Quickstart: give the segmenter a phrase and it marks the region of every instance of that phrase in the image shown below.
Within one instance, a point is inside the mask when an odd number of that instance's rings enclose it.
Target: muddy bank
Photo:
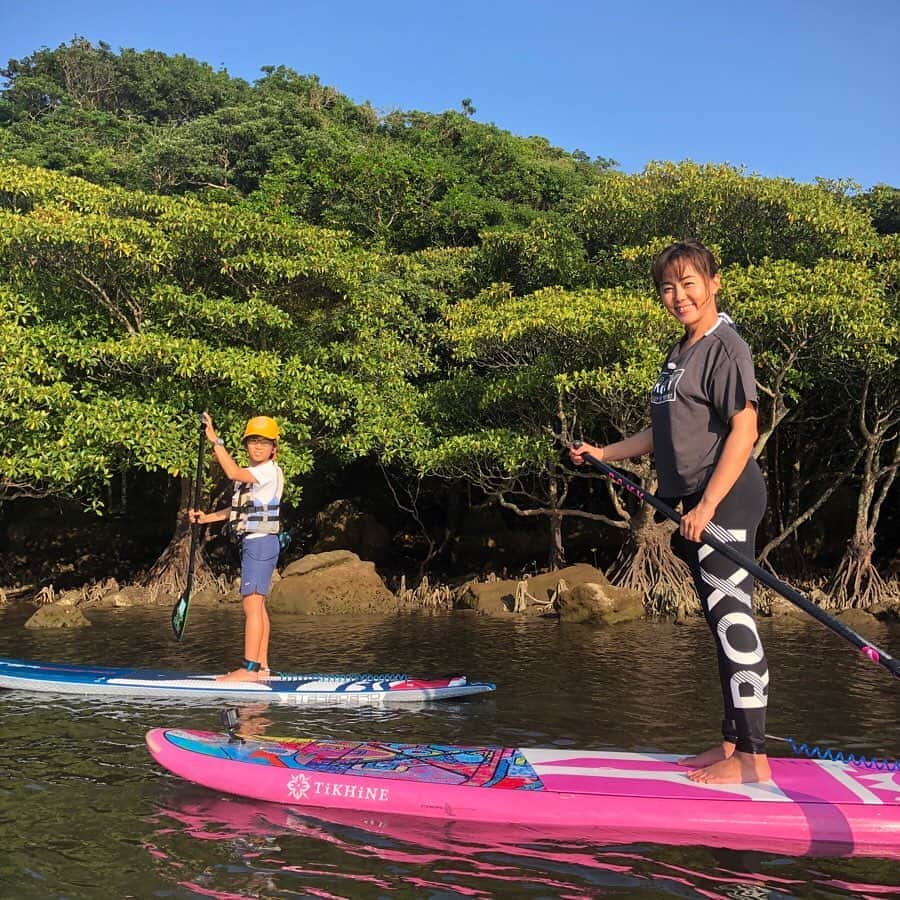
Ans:
[[[421,535],[408,530],[386,503],[375,505],[379,516],[347,498],[330,499],[323,493],[307,518],[294,514],[290,524],[294,541],[282,558],[270,599],[271,609],[306,615],[390,613],[411,610],[464,610],[503,619],[552,614],[565,620],[610,624],[660,608],[660,603],[610,584],[605,575],[621,546],[621,537],[596,528],[570,531],[566,539],[574,564],[555,571],[542,570],[537,562],[547,543],[545,530],[512,520],[497,509],[460,511],[448,544],[424,578],[413,562],[422,559]],[[173,497],[156,497],[146,516],[130,514],[124,507],[102,518],[70,505],[45,501],[4,505],[0,533],[0,604],[21,602],[54,609],[39,618],[83,625],[91,609],[173,604],[183,586],[188,544],[182,542],[174,556],[173,576],[163,582],[152,579],[153,567],[165,550],[172,550],[170,526],[179,501]],[[233,549],[212,528],[203,533],[191,602],[198,606],[240,602],[236,579],[240,567]],[[900,574],[887,571],[885,600],[864,613],[885,619],[900,617]],[[805,615],[769,590],[757,587],[755,601],[760,614],[778,616]],[[824,609],[839,611],[823,590],[825,577],[791,581]],[[668,616],[678,619],[699,613],[690,583],[683,593],[693,601],[663,604]],[[132,513],[142,499],[149,504],[152,484],[132,493]]]
[[[639,592],[613,586],[599,569],[584,563],[549,572],[503,580],[491,574],[483,579],[469,579],[456,584],[430,584],[427,578],[409,590],[402,579],[398,590],[391,592],[372,563],[347,550],[338,550],[302,556],[276,572],[268,602],[271,613],[308,616],[335,615],[392,615],[418,611],[438,611],[468,613],[496,620],[518,621],[535,617],[554,618],[564,622],[606,627],[648,616],[646,599]],[[113,578],[58,592],[50,585],[19,602],[35,609],[24,625],[29,628],[90,628],[92,611],[133,607],[171,606],[178,596],[139,585],[121,585]],[[239,580],[216,579],[191,593],[192,606],[203,607],[240,603]],[[757,591],[756,606],[759,615],[805,619],[808,614],[767,589]],[[883,605],[868,611],[854,609],[835,612],[854,629],[879,620],[900,620],[900,603]],[[810,600],[828,609],[828,597],[816,587],[809,591]],[[685,609],[674,617],[677,621],[690,616]],[[12,603],[4,594],[0,602]]]

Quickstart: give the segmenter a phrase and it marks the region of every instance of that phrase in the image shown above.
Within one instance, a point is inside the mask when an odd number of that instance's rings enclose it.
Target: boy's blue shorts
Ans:
[[[266,535],[252,538],[244,537],[241,543],[241,583],[240,592],[242,597],[252,594],[268,595],[273,574],[276,567],[280,551],[280,547],[277,535]]]

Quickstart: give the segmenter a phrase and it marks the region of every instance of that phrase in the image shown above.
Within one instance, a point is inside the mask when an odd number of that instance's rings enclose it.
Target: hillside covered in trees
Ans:
[[[896,473],[900,464],[900,191],[884,184],[864,193],[851,184],[763,178],[726,165],[658,162],[637,174],[478,122],[470,99],[446,113],[378,111],[289,68],[267,66],[253,85],[186,57],[75,41],[7,63],[0,105],[0,392],[0,524],[60,501],[77,501],[95,512],[158,520],[170,535],[149,575],[177,588],[198,410],[207,409],[235,447],[246,418],[263,411],[284,423],[283,463],[298,517],[314,517],[315,504],[336,496],[378,497],[407,551],[394,564],[453,574],[461,566],[460,539],[469,511],[533,532],[541,549],[538,566],[556,566],[603,545],[615,581],[643,589],[653,609],[669,610],[688,589],[668,547],[669,529],[564,461],[559,441],[579,431],[600,442],[646,426],[647,395],[675,329],[653,293],[648,271],[654,254],[674,239],[696,236],[714,248],[723,265],[723,301],[754,351],[762,404],[757,452],[770,492],[761,556],[777,569],[822,573],[833,605],[866,607],[898,597]],[[625,465],[650,490],[656,482],[650,461]],[[536,561],[525,555],[507,560],[513,568]]]

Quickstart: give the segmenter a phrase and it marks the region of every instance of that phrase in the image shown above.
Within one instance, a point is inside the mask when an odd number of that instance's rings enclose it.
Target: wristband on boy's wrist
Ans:
[[[218,446],[224,447],[225,442],[224,441],[221,437],[217,437],[214,442],[215,445]]]

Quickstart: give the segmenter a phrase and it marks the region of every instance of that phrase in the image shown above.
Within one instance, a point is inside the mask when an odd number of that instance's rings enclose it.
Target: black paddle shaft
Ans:
[[[780,580],[758,564],[729,545],[711,535],[706,529],[702,535],[704,542],[742,568],[833,631],[859,648],[864,656],[888,670],[896,677],[900,678],[900,662],[864,638],[855,631],[824,611],[805,596]],[[653,495],[644,491],[635,483],[605,463],[586,453],[583,457],[611,481],[646,503],[677,524],[681,523],[681,515]],[[575,441],[572,446],[576,451],[581,445],[581,441]]]
[[[171,623],[176,640],[180,641],[186,625],[195,566],[195,560],[197,544],[200,527],[196,522],[192,522],[188,566],[185,590],[176,602],[171,615]],[[198,457],[195,478],[192,508],[196,510],[200,504],[200,499],[203,461],[206,440],[205,433],[205,423],[201,417]]]
[[[199,510],[200,502],[203,461],[206,443],[205,424],[201,418],[200,425],[200,436],[194,487],[192,509]],[[191,590],[195,564],[196,547],[200,529],[199,523],[191,522],[191,536],[185,594],[189,595]]]

